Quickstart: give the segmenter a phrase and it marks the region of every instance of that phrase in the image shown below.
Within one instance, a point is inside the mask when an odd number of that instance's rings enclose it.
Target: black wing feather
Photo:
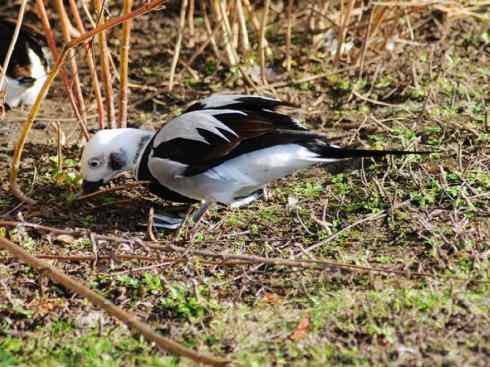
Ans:
[[[193,104],[184,111],[187,112],[208,109],[228,109],[235,110],[258,111],[256,112],[265,111],[276,111],[280,107],[284,107],[297,108],[297,106],[288,102],[283,101],[271,98],[266,98],[259,96],[248,95],[250,96],[240,96],[238,97],[230,96],[229,101],[218,104],[211,107],[206,106],[207,99],[204,99]],[[224,99],[227,95],[223,95]]]
[[[153,156],[168,159],[189,165],[184,174],[188,176],[197,175],[226,161],[244,154],[282,144],[289,144],[293,143],[304,144],[320,137],[320,135],[313,133],[298,125],[296,121],[285,115],[268,111],[245,111],[241,110],[240,113],[229,112],[213,114],[215,118],[235,132],[234,134],[222,129],[218,129],[228,139],[226,140],[210,131],[203,129],[197,129],[199,133],[208,143],[184,138],[177,138],[164,142],[153,148]]]

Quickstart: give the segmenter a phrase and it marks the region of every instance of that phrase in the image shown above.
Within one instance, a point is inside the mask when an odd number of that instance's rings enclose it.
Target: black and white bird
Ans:
[[[192,105],[181,115],[167,122],[156,133],[138,129],[120,129],[99,131],[93,136],[84,149],[81,164],[84,192],[93,192],[123,171],[133,170],[138,180],[150,181],[150,191],[164,199],[181,202],[201,201],[201,207],[193,216],[194,221],[198,220],[210,205],[217,203],[239,207],[260,198],[264,186],[277,179],[316,165],[327,165],[346,158],[412,154],[417,152],[391,150],[387,151],[346,149],[332,145],[326,136],[306,129],[299,121],[279,111],[290,104],[272,98],[247,95],[214,95]],[[181,219],[162,215],[154,217],[157,227],[176,228],[181,224]]]
[[[34,30],[27,26],[22,26],[12,54],[6,73],[5,81],[0,89],[5,92],[5,101],[9,107],[16,107],[21,104],[32,105],[47,77],[48,71],[48,59],[40,38]],[[0,19],[0,63],[3,63],[12,40],[15,28],[15,23],[5,19]]]

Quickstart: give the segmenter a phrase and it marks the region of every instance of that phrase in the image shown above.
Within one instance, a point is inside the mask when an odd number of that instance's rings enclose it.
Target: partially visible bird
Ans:
[[[102,130],[95,134],[85,147],[81,162],[84,192],[93,192],[123,171],[133,170],[138,180],[150,181],[150,190],[163,199],[184,202],[201,201],[201,207],[192,218],[197,222],[211,204],[217,203],[239,207],[260,198],[263,187],[270,182],[315,165],[328,165],[341,160],[356,157],[378,157],[389,155],[417,154],[417,152],[393,150],[383,151],[341,148],[331,144],[327,136],[308,130],[299,121],[279,111],[290,104],[272,98],[248,95],[214,95],[192,105],[181,115],[168,121],[157,133],[136,129]],[[155,217],[157,227],[176,228],[181,224],[181,219],[160,215]]]
[[[28,26],[22,26],[6,72],[6,78],[1,90],[5,92],[5,101],[9,107],[16,107],[21,104],[32,105],[47,77],[48,71],[48,59],[42,45],[40,37]],[[0,63],[2,63],[6,56],[15,30],[15,23],[5,19],[0,19]]]

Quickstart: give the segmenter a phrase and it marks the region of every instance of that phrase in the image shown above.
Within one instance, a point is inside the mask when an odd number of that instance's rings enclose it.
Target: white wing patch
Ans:
[[[212,95],[199,102],[203,104],[204,108],[217,108],[232,104],[239,103],[243,103],[239,100],[242,98],[255,98],[270,101],[279,102],[279,100],[270,97],[250,95],[241,94],[237,94],[225,95],[218,94],[216,95]]]
[[[197,141],[198,141],[208,144],[210,143],[199,133],[198,129],[202,129],[210,132],[229,142],[229,140],[220,130],[220,129],[230,133],[236,136],[238,136],[234,131],[215,117],[215,115],[227,113],[231,113],[240,114],[246,116],[247,113],[235,110],[199,110],[186,113],[173,119],[163,126],[155,138],[153,146],[156,147],[162,143],[169,141],[173,139],[180,138]]]
[[[35,79],[40,79],[46,77],[47,77],[47,72],[46,68],[41,59],[32,49],[28,49],[28,56],[30,61],[31,67],[31,77]]]

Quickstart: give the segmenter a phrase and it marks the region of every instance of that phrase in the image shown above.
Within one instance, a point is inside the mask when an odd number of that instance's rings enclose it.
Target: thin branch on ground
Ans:
[[[226,253],[220,253],[208,250],[197,250],[165,242],[143,241],[140,239],[125,238],[117,236],[96,234],[87,230],[67,230],[25,222],[4,220],[0,220],[0,226],[22,226],[57,234],[64,234],[86,238],[91,235],[96,239],[109,241],[126,243],[131,242],[143,244],[147,248],[167,252],[173,252],[181,254],[185,257],[196,256],[221,260],[216,265],[224,266],[229,265],[233,266],[237,265],[266,264],[289,267],[295,267],[303,269],[320,270],[341,270],[353,272],[389,274],[407,277],[431,278],[437,280],[454,280],[467,282],[484,283],[489,283],[490,281],[471,279],[451,275],[439,276],[434,274],[421,272],[404,271],[364,265],[347,264],[315,259],[288,259],[272,257],[266,257],[251,255],[241,255]],[[188,241],[184,240],[174,242],[184,245],[189,246]],[[199,241],[203,243],[211,244],[222,241],[210,240],[212,241]],[[379,218],[386,213],[378,213]],[[311,252],[311,248],[305,250]],[[356,221],[355,225],[361,224]],[[363,221],[368,221],[366,217]]]
[[[126,311],[110,302],[110,301],[87,287],[79,281],[67,275],[49,263],[31,255],[18,245],[4,238],[0,238],[0,248],[8,252],[16,258],[50,277],[52,281],[59,284],[72,291],[78,295],[88,299],[91,302],[122,322],[143,335],[148,341],[156,343],[160,348],[180,356],[186,357],[191,359],[197,363],[201,363],[213,366],[224,366],[229,364],[229,361],[218,359],[214,357],[200,354],[174,341],[155,333],[149,325],[141,321],[133,314]]]
[[[142,186],[146,185],[150,183],[150,181],[137,181],[133,182],[129,182],[123,185],[121,185],[105,189],[102,189],[95,192],[79,196],[77,200],[83,200],[104,194],[108,193],[122,190],[134,187]]]

